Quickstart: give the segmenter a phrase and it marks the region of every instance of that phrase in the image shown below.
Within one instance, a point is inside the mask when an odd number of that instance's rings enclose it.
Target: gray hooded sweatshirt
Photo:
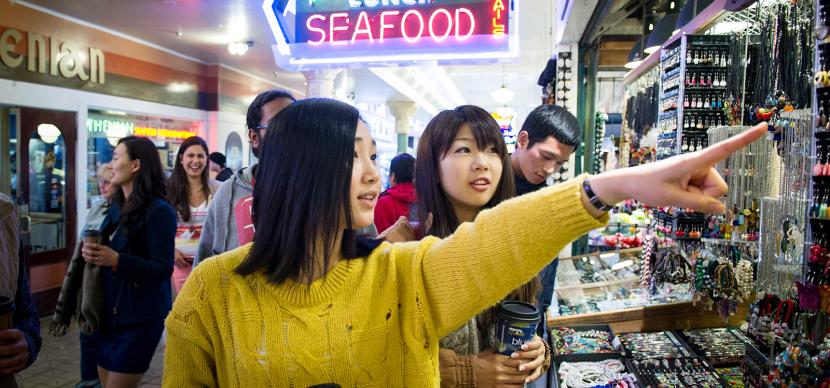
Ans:
[[[232,250],[253,240],[254,231],[252,218],[253,190],[253,171],[255,165],[235,172],[232,178],[224,181],[214,195],[209,205],[207,215],[203,226],[196,256],[193,265],[195,266],[202,261],[219,254]],[[373,238],[377,236],[377,231],[373,224],[368,227],[360,229],[359,232]]]
[[[234,172],[233,176],[222,183],[214,194],[208,208],[208,212],[203,226],[196,256],[193,265],[211,257],[234,249],[241,245],[240,241],[247,244],[253,236],[253,229],[250,215],[252,203],[253,181],[252,168],[245,168]],[[238,221],[243,232],[239,234]]]

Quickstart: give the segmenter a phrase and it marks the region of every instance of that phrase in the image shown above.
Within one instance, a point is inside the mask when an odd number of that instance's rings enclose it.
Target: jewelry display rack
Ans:
[[[725,124],[726,120],[723,110],[728,84],[727,70],[731,64],[729,35],[684,35],[678,40],[660,51],[660,76],[661,80],[657,127],[660,131],[657,149],[657,158],[660,159],[705,148],[707,146],[706,129]]]

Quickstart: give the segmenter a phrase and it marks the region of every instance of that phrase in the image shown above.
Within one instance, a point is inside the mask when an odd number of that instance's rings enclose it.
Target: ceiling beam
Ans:
[[[589,38],[593,36],[597,33],[596,32],[601,26],[602,22],[611,10],[613,4],[613,0],[600,0],[593,12],[584,30],[579,42],[580,46],[590,46],[594,40]]]
[[[597,7],[583,34],[580,44],[587,45],[595,43],[603,34],[611,32],[613,28],[633,15],[644,6],[647,0],[618,1],[616,11],[611,11],[614,7],[607,4],[607,9],[601,9],[600,7],[603,3],[607,3],[611,0],[600,2]],[[625,6],[619,7],[620,3]],[[606,24],[606,20],[611,21]]]

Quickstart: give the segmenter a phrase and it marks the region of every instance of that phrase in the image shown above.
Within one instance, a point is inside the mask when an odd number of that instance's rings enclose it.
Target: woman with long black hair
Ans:
[[[207,215],[209,203],[220,183],[209,178],[209,173],[207,168],[209,151],[206,141],[200,137],[194,136],[184,140],[178,149],[173,172],[167,181],[167,190],[168,200],[177,212],[177,224],[174,260],[174,267],[172,280],[175,292],[179,292],[191,271],[205,219]]]
[[[498,124],[488,112],[477,106],[466,105],[440,112],[428,123],[419,141],[415,174],[418,203],[417,207],[419,220],[431,220],[427,234],[441,238],[449,237],[463,222],[472,222],[481,211],[495,206],[515,196],[516,191],[508,151]],[[550,354],[543,339],[537,336],[527,345],[527,350],[518,352],[512,358],[495,352],[495,311],[490,307],[439,341],[439,365],[442,387],[520,385],[536,381],[549,368]],[[536,296],[542,284],[535,277],[511,292],[506,299],[522,301],[537,305]]]
[[[464,222],[445,240],[430,236],[413,243],[369,243],[355,237],[354,229],[371,224],[379,188],[375,145],[356,108],[328,99],[305,99],[291,104],[271,120],[262,148],[253,199],[255,241],[202,263],[192,272],[166,322],[167,336],[163,387],[219,386],[261,387],[266,386],[306,387],[333,381],[343,386],[421,387],[438,385],[438,342],[444,337],[536,275],[565,244],[608,221],[605,207],[631,197],[655,206],[675,205],[710,212],[725,211],[718,199],[728,188],[712,166],[767,132],[764,125],[702,151],[634,168],[599,174],[509,200],[479,213],[474,222]]]
[[[171,286],[170,281],[173,265],[176,218],[174,210],[165,199],[164,175],[156,146],[149,139],[130,136],[121,139],[113,152],[111,183],[118,187],[112,195],[112,206],[103,224],[103,244],[84,244],[82,254],[87,263],[101,266],[103,302],[103,315],[101,325],[94,334],[100,379],[103,387],[136,387],[149,367],[150,362],[163,330],[163,322],[171,307]]]

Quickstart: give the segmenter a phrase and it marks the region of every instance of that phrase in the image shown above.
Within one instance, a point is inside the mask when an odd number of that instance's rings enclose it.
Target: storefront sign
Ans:
[[[83,81],[102,84],[106,83],[105,70],[105,57],[102,50],[90,47],[85,51],[75,49],[61,40],[40,35],[29,31],[26,35],[26,43],[28,50],[27,71],[47,74],[47,62],[49,65],[48,74],[65,78],[77,78]],[[22,33],[12,28],[5,30],[0,36],[0,63],[11,68],[16,68],[22,65],[24,60],[23,55],[15,52],[15,48],[23,39]],[[84,65],[88,61],[87,69]]]
[[[117,128],[119,131],[123,131],[126,133],[131,133],[133,129],[134,125],[132,122],[126,121],[92,118],[87,118],[87,130],[91,133],[103,133],[108,134]]]
[[[274,51],[277,65],[294,70],[343,66],[437,61],[442,63],[485,62],[516,56],[518,48],[517,4],[516,0],[317,0],[289,1],[265,0],[263,8],[277,42]]]

